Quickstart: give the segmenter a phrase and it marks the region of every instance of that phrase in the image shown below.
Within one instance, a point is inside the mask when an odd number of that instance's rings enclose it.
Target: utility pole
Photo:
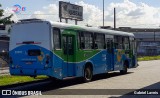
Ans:
[[[104,26],[104,0],[103,1],[103,28]]]
[[[114,8],[114,31],[116,28],[116,8]]]

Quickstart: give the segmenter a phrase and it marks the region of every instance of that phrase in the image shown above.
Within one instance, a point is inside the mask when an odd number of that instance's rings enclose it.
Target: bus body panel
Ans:
[[[54,63],[53,57],[54,59],[56,58],[51,51],[50,52],[52,46],[51,43],[51,25],[49,22],[43,21],[37,21],[35,22],[25,22],[14,24],[12,25],[11,34],[11,38],[9,47],[10,53],[9,51],[10,59],[10,73],[14,75],[26,75],[35,76],[41,74],[49,75],[53,75],[53,61]],[[59,61],[58,59],[57,61]]]
[[[33,22],[21,23],[13,24],[11,30],[11,35],[9,51],[10,51],[15,48],[25,44],[27,44],[27,42],[33,42],[33,44],[37,44],[37,45],[45,48],[49,50],[51,49],[50,37],[51,35],[51,24],[49,22],[45,22],[46,21],[42,22]]]
[[[18,47],[16,48],[11,51],[10,52],[10,57],[12,57],[12,62],[14,63],[10,64],[10,71],[11,75],[26,75],[30,76],[45,75],[55,77],[59,79],[60,79],[64,78],[62,76],[63,71],[62,68],[62,62],[64,61],[52,52],[51,51],[39,46],[35,45],[24,45],[20,47]],[[28,49],[40,49],[42,53],[41,54],[40,56],[28,56],[27,57],[26,52]],[[47,61],[50,63],[46,64],[47,58],[47,57],[45,56],[49,56],[50,59]],[[18,55],[15,51],[19,50],[17,51],[21,50],[22,52],[23,53],[18,53]]]

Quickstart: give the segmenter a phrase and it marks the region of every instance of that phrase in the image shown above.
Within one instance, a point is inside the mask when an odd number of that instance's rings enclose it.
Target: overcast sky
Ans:
[[[113,10],[114,6],[116,8],[117,16],[117,27],[127,26],[134,27],[144,27],[155,28],[159,28],[160,24],[160,0],[104,0],[105,2],[105,25],[108,26],[113,26]],[[6,10],[5,11],[4,15],[7,16],[11,14],[11,13],[15,15],[11,18],[15,21],[16,21],[20,19],[34,18],[38,18],[45,19],[51,21],[59,21],[58,8],[58,4],[59,0],[0,0],[0,4],[2,4],[2,9]],[[78,22],[78,24],[83,25],[90,24],[88,25],[97,26],[102,26],[103,11],[102,13],[103,8],[102,6],[103,0],[62,0],[60,1],[65,1],[83,6],[83,13],[84,21],[80,22]],[[22,11],[18,14],[16,14],[12,11],[15,4],[17,4],[21,6],[22,7],[26,7],[26,11]],[[69,23],[74,24],[74,22],[70,21],[69,22]]]

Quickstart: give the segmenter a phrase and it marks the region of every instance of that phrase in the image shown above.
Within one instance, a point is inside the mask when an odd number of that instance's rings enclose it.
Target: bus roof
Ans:
[[[96,27],[88,27],[76,25],[69,24],[56,22],[51,22],[51,25],[54,27],[66,29],[68,28],[72,29],[71,28],[78,30],[83,30],[92,32],[101,33],[109,34],[114,35],[131,36],[134,37],[134,34],[133,33],[129,33],[121,31],[117,31],[113,30],[103,29]]]
[[[50,22],[52,26],[53,27],[61,28],[66,29],[70,29],[81,30],[93,32],[99,33],[103,33],[108,34],[115,35],[130,36],[134,37],[134,34],[132,33],[128,33],[126,32],[113,30],[103,29],[96,27],[89,27],[76,25],[63,23],[57,22]],[[23,20],[19,20],[22,22],[18,22],[18,24],[22,23],[23,25],[23,23],[38,22],[48,22],[50,21],[47,21],[39,19],[25,19]]]

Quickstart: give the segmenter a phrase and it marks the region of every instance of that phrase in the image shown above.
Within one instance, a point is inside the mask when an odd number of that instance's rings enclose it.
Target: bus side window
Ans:
[[[93,49],[93,36],[91,32],[85,32],[81,31],[79,37],[80,35],[80,49]]]
[[[134,53],[137,54],[137,42],[135,38],[134,39]]]
[[[131,37],[129,38],[130,42],[130,49],[133,50],[133,38]]]
[[[122,40],[122,36],[114,36],[114,43],[115,49],[123,49],[123,47],[122,44],[123,46]]]
[[[116,50],[118,47],[118,36],[114,36],[114,46]]]
[[[107,49],[113,48],[113,35],[110,35],[106,34],[105,37],[105,41],[106,45],[105,45]]]
[[[81,37],[81,32],[77,30],[78,34],[77,32],[77,43],[78,49],[81,49],[81,39],[80,41]]]
[[[94,44],[95,49],[98,49],[98,46],[96,42],[95,41],[95,46]]]
[[[58,28],[53,28],[53,37],[54,49],[61,49],[61,36],[60,29]]]
[[[109,39],[107,42],[107,49],[111,49],[111,43]]]
[[[129,50],[130,49],[129,38],[130,37],[123,37],[123,47],[125,50]]]
[[[133,51],[133,53],[134,53],[138,52],[136,50],[136,42],[135,38],[130,37],[129,40],[130,38],[130,49],[134,50]]]
[[[104,49],[105,47],[105,35],[104,34],[96,33],[94,35],[94,42],[95,40],[94,45],[95,43],[94,48],[97,49]]]
[[[85,48],[84,45],[84,35],[82,31],[79,31],[79,41],[80,49],[84,49]]]

